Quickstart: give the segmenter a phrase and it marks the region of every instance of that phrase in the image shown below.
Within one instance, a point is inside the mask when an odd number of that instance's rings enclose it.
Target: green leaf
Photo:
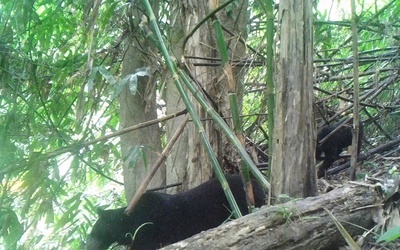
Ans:
[[[384,233],[377,239],[377,243],[382,242],[380,241],[390,242],[396,239],[400,238],[400,226],[396,226],[388,230]]]
[[[102,74],[106,81],[112,85],[114,85],[116,82],[115,78],[113,76],[109,70],[107,70],[103,65],[99,67],[99,72]]]
[[[12,209],[0,209],[0,226],[1,224],[0,236],[4,238],[5,248],[6,249],[16,249],[16,244],[24,232],[22,224],[20,223],[16,214]]]

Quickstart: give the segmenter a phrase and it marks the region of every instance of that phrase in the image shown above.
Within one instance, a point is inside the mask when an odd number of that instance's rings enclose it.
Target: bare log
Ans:
[[[163,248],[164,249],[286,249],[333,249],[346,243],[324,208],[330,210],[346,229],[352,237],[360,235],[366,230],[373,227],[373,209],[380,205],[381,198],[378,191],[373,188],[359,185],[348,184],[343,187],[317,197],[311,197],[299,200],[294,200],[287,203],[270,207],[265,207],[253,213],[210,230],[198,234],[185,240]]]

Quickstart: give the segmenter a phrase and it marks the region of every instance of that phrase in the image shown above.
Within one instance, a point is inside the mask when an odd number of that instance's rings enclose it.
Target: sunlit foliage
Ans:
[[[118,43],[122,34],[123,23],[119,17],[122,13],[123,4],[112,1],[104,1],[97,7],[90,1],[0,1],[1,16],[0,47],[1,94],[0,105],[0,135],[1,139],[0,154],[0,175],[1,179],[0,218],[2,228],[0,242],[7,249],[47,249],[52,247],[59,249],[66,246],[70,249],[79,249],[87,232],[88,220],[93,220],[95,210],[93,205],[104,204],[116,198],[109,190],[116,189],[120,198],[122,185],[100,177],[105,174],[111,178],[121,178],[118,174],[120,153],[117,138],[101,141],[95,144],[81,144],[118,130],[118,104],[113,98],[113,87],[99,75],[90,74],[95,67],[103,67],[117,76],[120,69],[120,47]],[[108,193],[103,187],[107,185]]]
[[[116,97],[116,83],[120,80],[121,62],[124,55],[123,41],[129,28],[129,20],[125,14],[127,1],[70,1],[39,1],[0,0],[0,189],[0,245],[8,249],[80,249],[84,244],[88,229],[95,219],[95,206],[104,207],[112,203],[116,207],[124,203],[118,136],[102,140],[102,136],[119,131],[119,107]],[[400,5],[395,1],[370,1],[369,5],[359,0],[359,24],[360,77],[362,101],[367,105],[361,116],[365,120],[376,121],[383,126],[383,131],[372,126],[367,129],[371,142],[376,143],[399,132],[399,95],[400,88],[397,76],[399,61],[399,31]],[[333,18],[332,12],[341,6],[334,6],[330,9],[321,8],[322,1],[314,8],[315,90],[317,104],[323,106],[323,112],[344,113],[352,97],[351,34],[350,20],[345,9]],[[251,0],[249,13],[248,56],[246,62],[245,92],[243,110],[245,132],[258,143],[267,145],[265,87],[265,55],[265,11],[262,1]],[[168,8],[160,10],[166,41],[173,41],[168,35]]]

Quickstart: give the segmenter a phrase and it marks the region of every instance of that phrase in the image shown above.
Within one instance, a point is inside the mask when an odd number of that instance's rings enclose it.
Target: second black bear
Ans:
[[[320,178],[324,176],[327,169],[338,159],[340,154],[343,150],[343,148],[350,146],[352,143],[352,125],[348,124],[343,125],[332,135],[323,143],[321,145],[320,142],[343,122],[343,120],[339,122],[331,125],[326,125],[322,127],[318,130],[317,136],[316,157],[317,160],[321,160],[322,153],[324,153],[324,159],[319,168],[317,176]],[[361,122],[359,127],[358,146],[358,150],[357,154],[361,153],[360,152],[363,133],[363,128]]]
[[[92,230],[88,238],[87,245],[88,250],[96,249],[97,250],[106,249],[115,242],[121,245],[131,245],[132,249],[141,250],[153,250],[182,240],[202,231],[217,227],[231,217],[230,207],[223,190],[217,179],[212,179],[195,188],[179,194],[173,195],[154,192],[148,192],[144,193],[130,216],[125,215],[125,207],[123,208],[108,210],[98,210],[99,218],[94,225]],[[237,175],[227,176],[227,178],[230,188],[243,215],[248,213],[245,194],[241,177]],[[253,182],[253,189],[256,207],[263,206],[266,194],[262,188],[258,183]]]

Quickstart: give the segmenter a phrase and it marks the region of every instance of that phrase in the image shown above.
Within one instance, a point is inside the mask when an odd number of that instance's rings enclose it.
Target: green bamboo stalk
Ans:
[[[257,180],[263,187],[266,191],[270,189],[270,185],[269,183],[258,169],[246,151],[241,144],[239,140],[225,122],[219,115],[206,100],[202,95],[200,91],[198,91],[195,85],[190,82],[190,81],[183,71],[178,69],[178,73],[182,78],[186,84],[186,86],[200,104],[205,110],[213,119],[225,134],[230,141],[236,148],[239,154],[249,167],[250,171]]]
[[[237,104],[238,104],[237,97],[236,93],[230,93],[228,94],[230,105],[231,103],[231,110],[233,125],[233,130],[236,132],[242,132],[241,127],[242,129],[242,125],[241,120],[239,114],[239,108]]]
[[[239,139],[241,146],[245,147],[245,139],[244,141],[242,126],[240,116],[239,105],[236,90],[237,84],[233,76],[232,68],[229,62],[229,58],[228,51],[226,44],[222,27],[220,22],[218,18],[213,14],[212,18],[216,35],[217,44],[218,46],[221,59],[221,63],[225,74],[227,78],[228,86],[228,95],[232,120],[233,129],[236,136]],[[245,184],[246,190],[246,197],[250,209],[254,209],[254,197],[249,172],[249,168],[246,162],[239,162],[239,169],[242,178]],[[218,6],[214,6],[215,9]]]
[[[170,71],[173,78],[176,86],[186,106],[199,133],[201,139],[205,146],[216,175],[219,180],[227,198],[231,208],[234,216],[238,218],[242,216],[239,208],[230,189],[225,177],[224,173],[220,167],[214,152],[206,136],[204,128],[201,123],[200,119],[197,115],[194,108],[187,95],[180,81],[177,73],[177,69],[176,65],[172,60],[170,56],[169,52],[163,41],[161,33],[159,29],[151,6],[148,0],[143,0],[144,5],[149,15],[150,24],[155,34],[148,31],[145,26],[141,27],[146,30],[148,38],[152,40],[158,48],[164,57],[167,66]]]
[[[219,49],[221,60],[222,67],[225,68],[226,66],[229,62],[228,60],[229,60],[228,52],[224,37],[223,32],[220,21],[214,16],[212,17],[216,36],[217,44]]]
[[[166,61],[166,64],[174,78],[177,78],[176,74],[176,70],[178,71],[178,75],[183,79],[186,86],[200,104],[205,110],[213,119],[216,123],[226,135],[231,142],[237,149],[239,154],[246,162],[249,166],[252,173],[265,190],[269,190],[271,185],[267,182],[250,157],[240,143],[238,139],[232,132],[225,122],[206,100],[204,97],[194,84],[189,80],[182,70],[177,69],[175,64],[172,60],[165,46],[162,42],[162,37],[156,22],[155,23],[155,18],[149,3],[148,0],[143,0],[146,7],[150,14],[150,18],[152,26],[156,34],[155,35],[158,39],[159,40],[153,39],[156,41],[161,41],[160,44],[156,43],[159,47],[160,51],[163,55]],[[154,36],[151,32],[147,34],[150,39],[153,35]]]
[[[230,189],[225,177],[224,173],[221,168],[216,157],[211,145],[208,140],[203,126],[197,114],[196,114],[192,104],[183,87],[175,72],[174,74],[175,84],[191,116],[193,121],[199,132],[201,139],[205,146],[216,175],[219,180],[227,198],[233,213],[236,218],[238,218],[242,216],[239,208]]]
[[[250,170],[260,183],[267,189],[269,189],[269,185],[243,147],[244,145],[243,133],[241,123],[236,92],[236,83],[232,74],[232,69],[229,60],[228,50],[225,41],[222,27],[220,22],[216,16],[212,15],[211,18],[213,21],[216,37],[221,59],[222,66],[228,79],[228,91],[234,131],[236,136],[233,136],[229,127],[224,123],[219,123],[214,119],[222,120],[216,112],[205,107],[209,105],[207,101],[201,101],[201,96],[197,94],[194,88],[187,86],[198,101],[213,118],[221,128],[236,148],[244,160],[243,164],[240,165],[240,169],[242,176],[246,182],[250,181],[248,173],[250,167]],[[212,6],[210,3],[212,13],[219,7],[216,6]]]

